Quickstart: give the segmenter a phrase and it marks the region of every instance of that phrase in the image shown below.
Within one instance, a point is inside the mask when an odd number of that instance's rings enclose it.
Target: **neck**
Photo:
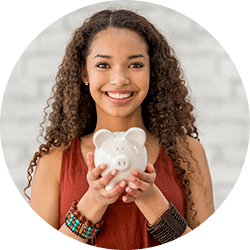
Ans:
[[[149,132],[146,128],[143,122],[141,110],[140,111],[127,117],[117,117],[106,115],[102,116],[101,112],[97,112],[97,121],[95,129],[93,133],[89,135],[89,139],[91,143],[91,146],[94,147],[93,142],[93,136],[98,130],[103,129],[107,129],[112,132],[119,132],[126,131],[132,127],[138,127],[144,130],[146,134],[147,139],[145,145],[155,143],[157,140],[153,135],[149,133]]]
[[[143,120],[141,112],[140,113],[134,114],[127,117],[117,117],[105,115],[104,117],[100,115],[97,115],[97,120],[96,127],[94,132],[95,132],[100,129],[107,129],[112,132],[126,131],[130,128],[133,127],[137,127],[142,128],[146,133],[146,128],[143,122]]]

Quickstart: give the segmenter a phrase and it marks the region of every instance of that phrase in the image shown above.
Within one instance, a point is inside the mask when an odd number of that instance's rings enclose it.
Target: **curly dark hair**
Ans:
[[[90,51],[90,47],[94,37],[97,33],[110,27],[130,29],[140,35],[144,40],[148,46],[148,53],[150,56],[150,84],[148,93],[142,104],[142,110],[143,120],[147,130],[157,138],[159,143],[173,160],[176,169],[179,173],[179,179],[182,180],[186,197],[192,204],[190,209],[194,211],[193,219],[197,213],[193,208],[190,185],[191,178],[188,178],[187,170],[181,168],[180,163],[183,158],[179,153],[177,145],[178,141],[184,142],[191,156],[192,154],[185,137],[190,136],[198,140],[198,134],[193,113],[193,106],[190,102],[188,89],[185,83],[184,76],[177,56],[164,37],[146,18],[132,11],[120,9],[121,10],[104,10],[97,13],[85,20],[82,26],[76,29],[71,40],[66,49],[65,55],[59,69],[53,89],[53,96],[48,99],[48,106],[44,109],[45,115],[44,122],[41,123],[42,130],[41,132],[46,142],[39,147],[39,151],[35,153],[27,172],[28,184],[23,193],[30,199],[25,191],[31,186],[33,170],[41,156],[49,152],[51,146],[58,147],[70,143],[72,139],[86,135],[93,132],[95,128],[97,119],[95,104],[88,87],[82,82],[82,76],[86,74],[86,59]],[[46,114],[46,108],[52,107],[50,114]],[[189,162],[188,169],[192,173],[191,165]],[[48,119],[49,125],[43,128]],[[51,105],[49,101],[54,101]]]

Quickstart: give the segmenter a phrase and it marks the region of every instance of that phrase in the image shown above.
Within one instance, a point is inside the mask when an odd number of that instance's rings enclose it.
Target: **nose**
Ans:
[[[123,69],[119,68],[117,68],[113,70],[110,82],[111,85],[115,85],[119,87],[122,86],[130,84],[130,80],[126,73]]]
[[[114,162],[115,167],[117,170],[124,171],[128,169],[131,165],[131,161],[130,160],[127,156],[123,155],[118,155],[120,156],[115,157]]]

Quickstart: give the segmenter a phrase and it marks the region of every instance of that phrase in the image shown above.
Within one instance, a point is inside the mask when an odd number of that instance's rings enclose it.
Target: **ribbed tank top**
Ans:
[[[120,249],[124,250],[146,248],[160,245],[147,231],[147,221],[134,202],[126,204],[122,201],[122,194],[114,204],[109,205],[103,217],[104,221],[104,225],[97,234],[97,241],[98,247],[113,249]],[[86,177],[88,169],[83,160],[81,151],[79,138],[75,138],[72,142],[70,147],[63,152],[60,180],[60,226],[64,223],[64,219],[71,206],[73,200],[80,200],[87,190],[89,186]],[[186,217],[186,201],[182,183],[178,177],[178,172],[175,170],[172,159],[161,149],[154,165],[156,173],[155,183],[167,199],[172,202],[183,216]]]

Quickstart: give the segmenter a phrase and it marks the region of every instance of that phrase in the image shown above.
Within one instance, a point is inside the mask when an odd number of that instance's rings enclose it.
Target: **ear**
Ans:
[[[103,142],[107,140],[108,139],[113,139],[114,137],[114,136],[109,130],[105,129],[100,129],[102,130],[99,130],[94,134],[93,138],[93,142],[96,148],[99,148]]]
[[[141,129],[136,127],[132,127],[134,128],[131,128],[125,133],[124,138],[131,142],[135,142],[139,144],[142,148],[144,146],[146,139],[146,133]]]
[[[82,70],[81,74],[81,78],[83,82],[84,82],[86,86],[89,85],[88,81],[88,77],[86,72],[83,70]]]

